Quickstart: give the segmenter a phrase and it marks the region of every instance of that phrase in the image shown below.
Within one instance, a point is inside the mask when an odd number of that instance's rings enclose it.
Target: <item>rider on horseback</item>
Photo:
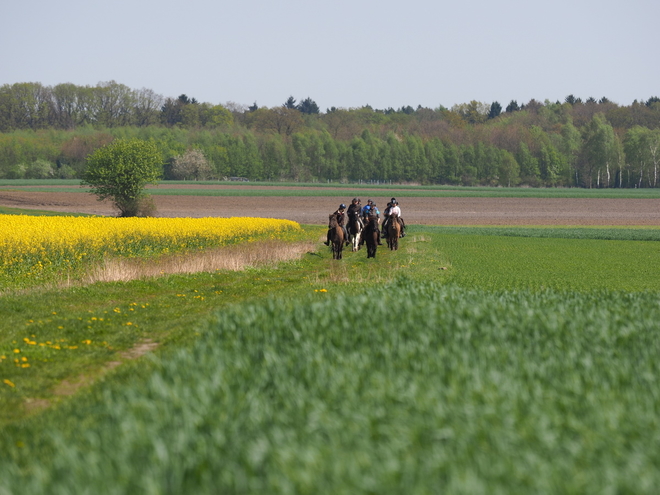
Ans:
[[[391,222],[391,217],[395,215],[398,220],[401,227],[401,232],[400,237],[405,237],[405,223],[401,216],[401,210],[396,199],[397,198],[391,198],[391,201],[385,211],[384,214],[385,219],[383,223],[382,230],[383,235],[386,235],[386,230],[390,220]]]
[[[341,227],[343,231],[344,235],[344,239],[347,246],[349,244],[348,235],[345,224],[346,220],[345,215],[346,205],[342,203],[337,210],[330,215],[335,217],[337,221],[337,225]],[[329,229],[327,235],[327,239],[324,244],[329,247],[331,238],[331,229]]]
[[[368,203],[369,208],[365,217],[368,222],[373,222],[373,227],[372,227],[377,234],[377,245],[382,245],[381,240],[381,234],[379,228],[379,220],[380,222],[379,215],[380,213],[375,203],[374,204],[370,199]]]
[[[368,217],[369,211],[373,202],[370,198],[367,202],[367,205],[364,206],[361,211],[362,218],[366,221],[367,217]]]
[[[353,198],[352,202],[351,203],[348,207],[347,214],[349,218],[349,220],[351,220],[355,217],[360,217],[361,209],[362,211],[361,202],[359,198]]]

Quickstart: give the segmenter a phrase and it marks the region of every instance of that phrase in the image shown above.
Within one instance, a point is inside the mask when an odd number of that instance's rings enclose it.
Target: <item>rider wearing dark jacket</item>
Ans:
[[[331,216],[335,216],[337,221],[337,225],[341,227],[344,233],[344,239],[347,246],[349,244],[347,231],[346,228],[346,219],[345,217],[346,205],[342,203],[337,210],[333,212]],[[331,231],[329,228],[327,234],[327,239],[325,245],[329,246],[331,239],[330,235]]]
[[[353,199],[350,205],[348,206],[347,213],[349,219],[353,218],[355,216],[360,217],[361,209],[362,211],[361,202],[359,198],[353,198]]]

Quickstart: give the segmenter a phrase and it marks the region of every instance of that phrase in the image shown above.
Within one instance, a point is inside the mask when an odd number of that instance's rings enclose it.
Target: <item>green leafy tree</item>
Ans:
[[[446,168],[449,173],[447,177],[447,182],[451,184],[460,184],[460,181],[462,170],[460,151],[456,144],[450,143],[445,148],[445,156]]]
[[[540,173],[538,161],[531,152],[526,143],[520,142],[516,160],[520,167],[520,177],[522,182],[537,187]]]
[[[150,183],[155,183],[162,177],[162,157],[155,143],[136,139],[125,140],[121,139],[96,150],[87,159],[87,169],[84,174],[82,184],[91,186],[92,193],[98,196],[100,201],[111,200],[122,217],[145,216],[151,213],[150,198],[144,191],[145,186]]]
[[[264,178],[268,180],[276,180],[285,177],[288,171],[287,149],[285,144],[281,135],[277,134],[269,135],[265,143],[261,146],[262,152],[263,168]]]
[[[652,187],[656,187],[658,182],[658,175],[660,171],[660,130],[650,130],[644,127],[639,126],[635,126],[626,133],[623,144],[626,158],[632,177],[628,183],[637,187],[642,187],[645,185]]]
[[[500,150],[500,157],[498,173],[499,184],[502,186],[509,187],[517,185],[519,182],[519,178],[520,168],[513,154],[505,150]]]
[[[211,128],[224,127],[229,127],[233,122],[233,115],[229,110],[221,105],[215,105],[215,106],[205,103],[200,105],[200,119],[202,126]]]
[[[430,169],[431,180],[436,183],[446,183],[450,174],[447,168],[445,157],[445,146],[439,138],[434,138],[425,143],[425,150]]]
[[[601,113],[596,113],[592,119],[586,127],[584,133],[584,166],[585,178],[590,189],[595,181],[597,187],[603,186],[610,187],[612,177],[612,173],[618,164],[620,155],[619,151],[620,143],[612,127]]]
[[[51,163],[42,159],[38,159],[28,166],[25,173],[25,177],[29,179],[44,179],[53,178],[55,174],[53,167]]]
[[[246,160],[246,175],[252,180],[261,180],[263,177],[263,164],[257,141],[252,133],[246,133],[243,138]]]
[[[561,138],[559,141],[558,149],[564,156],[568,166],[569,170],[575,174],[575,185],[579,185],[579,176],[577,166],[577,162],[582,146],[582,141],[580,132],[573,124],[572,118],[568,117],[567,121],[561,128],[560,132]]]
[[[541,177],[546,185],[552,186],[556,186],[561,176],[562,172],[565,167],[563,157],[552,144],[548,144],[541,147],[540,153],[539,166]]]
[[[340,166],[339,151],[336,141],[331,136],[328,131],[323,131],[321,138],[323,149],[323,154],[324,158],[323,167],[319,177],[327,180],[335,180],[339,178],[338,170]]]

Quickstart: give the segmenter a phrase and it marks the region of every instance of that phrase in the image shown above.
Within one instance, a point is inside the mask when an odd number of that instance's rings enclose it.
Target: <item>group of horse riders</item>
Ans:
[[[349,237],[346,228],[346,216],[351,220],[357,219],[364,227],[370,217],[375,219],[377,225],[380,221],[380,212],[376,204],[370,198],[366,205],[362,208],[360,198],[355,197],[347,209],[345,204],[340,204],[339,208],[331,214],[336,218],[337,225],[341,227],[344,233],[344,238],[347,245],[349,244]],[[394,218],[398,221],[401,228],[401,232],[400,237],[405,237],[405,223],[401,215],[401,210],[398,202],[395,197],[391,199],[383,213],[384,217],[382,228],[382,235],[380,230],[376,229],[378,236],[378,245],[382,245],[380,238],[381,235],[386,236],[388,223]],[[331,231],[329,228],[325,245],[329,245]]]

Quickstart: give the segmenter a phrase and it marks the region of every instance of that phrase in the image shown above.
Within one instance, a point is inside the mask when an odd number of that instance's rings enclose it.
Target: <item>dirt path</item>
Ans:
[[[511,198],[413,198],[399,197],[405,220],[410,224],[447,225],[629,225],[660,226],[660,199],[563,199]],[[337,197],[268,197],[172,196],[153,196],[159,217],[215,217],[248,216],[290,219],[305,224],[325,224],[329,213],[336,209],[341,199]],[[0,191],[0,206],[105,215],[115,214],[109,203],[98,202],[93,195],[83,193]],[[372,196],[382,211],[390,198]],[[344,203],[351,201],[347,196]]]

